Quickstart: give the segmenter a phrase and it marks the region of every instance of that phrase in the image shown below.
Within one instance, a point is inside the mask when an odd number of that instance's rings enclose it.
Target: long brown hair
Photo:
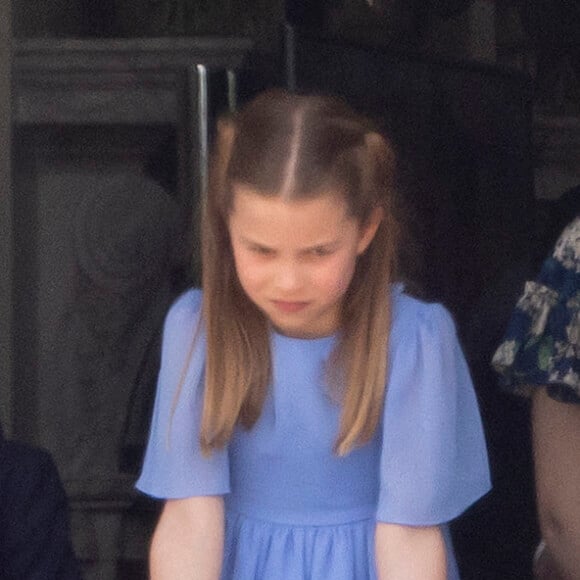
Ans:
[[[369,120],[356,114],[340,100],[321,96],[299,96],[276,89],[258,96],[235,115],[219,121],[207,192],[202,206],[202,274],[203,296],[202,317],[207,339],[204,404],[200,440],[203,451],[208,453],[227,444],[238,421],[244,428],[251,428],[259,418],[271,378],[270,328],[267,318],[246,296],[237,278],[228,229],[228,219],[233,206],[233,185],[244,185],[270,196],[282,195],[292,199],[311,198],[330,188],[343,194],[351,215],[364,225],[376,208],[382,208],[383,219],[371,244],[358,260],[352,281],[343,301],[339,338],[327,370],[328,385],[342,406],[342,414],[334,451],[341,455],[370,440],[379,422],[385,390],[387,366],[387,346],[391,319],[390,286],[396,277],[399,231],[393,182],[394,158],[392,147]]]

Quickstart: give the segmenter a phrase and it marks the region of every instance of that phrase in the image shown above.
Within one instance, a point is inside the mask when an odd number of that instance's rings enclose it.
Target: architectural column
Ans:
[[[470,59],[481,61],[494,63],[496,59],[496,37],[495,14],[495,2],[492,0],[473,0],[470,6],[465,13],[466,24],[465,31],[466,52]]]
[[[534,121],[534,143],[537,154],[535,168],[535,196],[542,199],[556,199],[564,192],[580,184],[580,115],[556,115],[536,114]]]
[[[454,11],[450,14],[434,14],[425,42],[424,50],[428,54],[439,55],[452,60],[468,60],[494,64],[496,60],[496,8],[494,0],[471,0],[461,9]]]
[[[1,270],[0,281],[0,419],[6,433],[11,432],[12,353],[11,328],[12,294],[12,221],[11,166],[10,158],[11,128],[11,0],[0,0],[0,266]]]

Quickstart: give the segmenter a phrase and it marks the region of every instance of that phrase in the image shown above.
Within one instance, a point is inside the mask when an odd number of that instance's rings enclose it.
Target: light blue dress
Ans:
[[[336,338],[298,339],[272,333],[273,384],[259,421],[251,431],[237,429],[227,449],[206,458],[200,453],[198,438],[203,394],[204,340],[199,340],[189,364],[184,385],[173,414],[175,392],[188,356],[201,305],[201,292],[192,289],[177,300],[169,312],[165,324],[160,375],[150,435],[138,489],[156,498],[182,498],[204,495],[225,495],[226,533],[222,580],[371,580],[376,578],[374,559],[374,531],[376,520],[414,526],[442,524],[446,535],[449,579],[459,578],[447,524],[491,488],[484,435],[469,372],[450,315],[441,305],[420,302],[395,289],[394,308],[387,393],[382,421],[373,441],[342,458],[332,454],[341,409],[328,398],[322,370]]]

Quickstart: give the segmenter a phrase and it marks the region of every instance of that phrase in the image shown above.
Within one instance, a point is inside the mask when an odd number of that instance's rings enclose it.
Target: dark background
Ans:
[[[434,49],[434,30],[464,13],[471,3],[466,0],[389,2],[377,1],[372,9],[363,1],[345,0],[268,2],[159,0],[44,0],[14,0],[12,30],[16,45],[31,38],[51,40],[213,36],[249,36],[254,43],[238,76],[238,98],[242,101],[269,86],[338,93],[360,110],[376,118],[393,139],[399,158],[399,186],[409,210],[409,229],[416,241],[404,266],[413,290],[426,298],[443,302],[453,313],[472,370],[488,440],[494,490],[452,525],[464,579],[531,579],[531,561],[537,538],[527,403],[500,393],[488,364],[525,279],[532,276],[575,202],[568,194],[568,206],[538,201],[534,194],[535,151],[532,135],[535,113],[576,110],[574,86],[558,90],[553,76],[563,58],[578,63],[578,28],[571,25],[579,14],[572,4],[562,3],[558,11],[548,2],[514,0],[527,34],[524,48],[537,62],[536,76],[472,61]],[[97,123],[92,126],[58,127],[16,126],[13,135],[13,195],[15,199],[15,241],[25,238],[35,202],[20,193],[30,190],[29,163],[39,145],[59,164],[72,153],[83,163],[115,142],[115,163],[138,156],[147,176],[178,201],[179,159],[183,152],[176,127],[134,128],[122,123],[102,129]],[[119,441],[119,471],[134,477],[146,432],[153,387],[144,379],[132,392],[133,436]],[[115,507],[108,496],[108,510],[126,510],[135,519],[125,518],[125,537],[150,529],[156,513],[152,503],[136,497],[130,506]],[[36,293],[35,280],[22,265],[34,260],[35,247],[27,243],[15,246],[16,282]],[[143,551],[123,556],[123,540],[117,541],[119,578],[144,577]],[[210,125],[227,104],[225,76],[218,71],[210,77]],[[171,275],[172,297],[197,277],[191,269],[191,249],[186,249]],[[12,409],[17,438],[31,439],[22,407]],[[196,192],[182,207],[184,221],[191,224]],[[30,348],[30,334],[21,336],[13,344],[16,353]],[[83,502],[80,512],[104,505],[96,493],[90,508]],[[81,545],[81,557],[89,573],[93,564]],[[22,365],[16,383],[30,373],[30,365]],[[34,426],[41,435],[33,443],[43,444],[42,426]],[[22,309],[15,312],[15,320],[25,320]],[[188,231],[187,239],[195,239],[195,231]]]

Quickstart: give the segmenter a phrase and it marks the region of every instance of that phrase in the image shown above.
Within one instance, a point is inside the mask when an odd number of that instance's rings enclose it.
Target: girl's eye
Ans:
[[[255,246],[251,248],[251,251],[256,254],[263,256],[269,256],[273,254],[273,250],[269,248],[259,246]]]
[[[328,248],[320,247],[322,248],[315,248],[311,250],[311,252],[314,256],[321,257],[329,255],[332,253],[332,250]]]

